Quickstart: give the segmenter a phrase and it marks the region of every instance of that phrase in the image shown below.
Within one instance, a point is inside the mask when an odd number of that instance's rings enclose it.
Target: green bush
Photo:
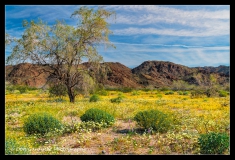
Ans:
[[[60,97],[60,98],[67,95],[67,89],[65,85],[61,84],[55,84],[49,87],[49,96],[52,97]]]
[[[91,96],[89,101],[92,102],[96,102],[100,100],[100,97],[96,94],[95,94]]]
[[[52,116],[46,113],[35,113],[37,114],[30,115],[24,123],[23,127],[24,131],[28,134],[36,134],[44,136],[47,133],[51,131],[55,131],[57,129],[61,129],[62,125],[61,122]]]
[[[10,93],[14,93],[14,92],[16,89],[18,93],[22,94],[23,93],[24,93],[28,92],[26,91],[37,90],[37,88],[24,85],[7,85],[6,88],[6,90],[10,92]]]
[[[11,93],[18,94],[22,93],[18,90],[15,90]]]
[[[170,89],[167,87],[163,87],[158,90],[162,91],[168,91]]]
[[[108,96],[109,92],[108,94],[108,91],[104,90],[101,90],[96,93],[103,96]]]
[[[8,138],[8,139],[5,140],[5,154],[8,155],[26,155],[30,153],[29,148],[25,146],[21,145],[16,142],[16,140]]]
[[[119,103],[123,101],[123,98],[119,96],[116,98],[114,98],[110,99],[111,103]]]
[[[219,96],[221,97],[225,97],[229,94],[225,91],[221,90],[220,92],[219,90]]]
[[[133,91],[133,89],[132,88],[124,87],[125,88],[121,88],[121,91],[124,93],[128,93]]]
[[[134,119],[140,127],[144,127],[142,128],[147,129],[151,128],[156,131],[162,133],[166,132],[171,128],[172,124],[172,120],[170,116],[158,110],[149,110],[145,111],[141,111],[139,112],[135,115]]]
[[[17,90],[19,90],[21,94],[24,93],[26,93],[27,89],[27,87],[25,86],[19,86],[18,85]]]
[[[179,95],[183,95],[183,92],[182,91],[178,91],[178,92]]]
[[[207,89],[204,93],[205,93],[207,97],[213,97],[218,96],[218,90],[217,89],[212,87],[212,88]]]
[[[67,101],[61,98],[57,98],[55,99],[46,101],[49,103],[53,103],[55,102],[58,103],[62,103]]]
[[[134,95],[139,95],[140,93],[138,91],[134,90],[131,95],[136,96]]]
[[[10,91],[6,90],[5,93],[5,95],[7,95],[11,93]]]
[[[144,89],[140,89],[145,92],[149,92],[150,90],[150,88],[142,88]]]
[[[183,95],[188,95],[189,94],[186,90],[185,92],[184,90]]]
[[[92,109],[88,109],[80,118],[81,120],[86,122],[90,121],[99,122],[97,123],[102,123],[106,124],[103,126],[106,127],[113,125],[115,120],[113,116],[110,114],[102,110],[94,108],[90,108]]]
[[[173,91],[169,91],[164,94],[166,95],[171,95],[175,93]]]
[[[225,133],[219,133],[212,132],[205,134],[201,134],[199,138],[198,137],[198,141],[200,148],[200,153],[203,154],[223,154],[229,147],[229,136]]]
[[[205,94],[206,93],[202,90],[193,90],[195,91],[191,91],[191,98],[202,98]]]

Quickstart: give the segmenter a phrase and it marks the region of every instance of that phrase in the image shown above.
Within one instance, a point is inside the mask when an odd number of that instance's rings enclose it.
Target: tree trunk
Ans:
[[[71,104],[72,103],[76,102],[75,101],[75,97],[73,93],[71,88],[68,87],[68,93]]]

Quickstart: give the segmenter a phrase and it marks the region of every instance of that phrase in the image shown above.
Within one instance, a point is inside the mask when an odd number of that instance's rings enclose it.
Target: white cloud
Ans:
[[[167,5],[163,7],[164,6],[148,5],[112,5],[105,8],[114,10],[118,11],[119,10],[124,10],[128,12],[147,13],[151,13],[163,15],[167,16],[168,18],[171,17],[191,18],[200,18],[219,19],[228,19],[230,18],[229,11],[227,10],[208,11],[204,10],[196,10],[191,11],[183,10],[167,7]]]
[[[143,44],[145,43],[136,44],[138,43],[129,43],[115,42],[111,42],[114,44],[128,45],[132,45],[137,46],[135,45],[140,46],[160,46],[175,47],[184,47],[188,48],[199,47],[204,47],[202,46],[190,46],[178,44],[169,45],[165,44],[154,43],[150,43],[146,44],[147,43]]]
[[[112,62],[116,61],[121,63],[129,67],[135,67],[139,65],[143,62],[148,60],[152,60],[169,61],[174,63],[183,65],[191,67],[202,66],[217,66],[221,64],[225,64],[228,65],[229,63],[230,50],[229,46],[223,46],[205,47],[201,46],[189,47],[191,46],[185,47],[174,45],[149,44],[145,45],[141,44],[117,43],[114,42],[117,48],[112,50],[102,51],[100,52],[104,58],[105,61],[112,61]]]
[[[192,10],[193,11],[172,8],[170,7],[164,7],[152,5],[124,5],[122,6],[107,6],[108,10],[109,9],[117,10],[117,18],[115,22],[117,24],[126,24],[127,26],[120,29],[115,32],[118,34],[123,34],[129,33],[129,35],[134,34],[140,30],[140,33],[145,34],[154,34],[183,36],[189,34],[189,36],[196,36],[227,35],[229,34],[230,26],[230,11],[225,9],[221,10],[212,11],[208,11],[204,9]],[[148,25],[152,25],[150,26],[140,29],[141,26],[145,26]],[[135,25],[135,27],[130,27],[127,25]],[[182,32],[180,33],[174,33],[176,32]]]
[[[228,29],[224,30],[213,29],[211,30],[198,29],[194,30],[178,29],[166,29],[148,28],[144,28],[128,27],[130,28],[118,29],[113,30],[113,33],[117,35],[162,35],[179,36],[186,36],[199,37],[214,36],[229,35],[229,31]]]
[[[115,33],[110,39],[118,49],[110,49],[100,52],[104,57],[104,61],[116,61],[131,67],[139,65],[144,61],[151,60],[171,61],[171,62],[188,66],[203,66],[210,65],[215,66],[221,64],[229,64],[229,57],[230,49],[229,45],[230,25],[230,12],[228,7],[218,6],[210,6],[205,7],[195,6],[193,9],[182,6],[177,7],[172,6],[138,5],[109,5],[105,7],[116,12],[117,18],[115,24],[111,19],[107,21],[111,24],[110,29]],[[75,19],[70,19],[72,12],[80,6],[49,5],[45,5],[45,7],[37,6],[20,6],[6,12],[6,30],[10,35],[18,37],[22,34],[21,22],[19,22],[19,19],[33,19],[39,17],[50,24],[55,22],[55,19],[65,19],[66,23],[70,25],[75,25],[76,23]],[[89,7],[95,8],[98,6],[90,6]],[[6,52],[10,52],[8,48]]]

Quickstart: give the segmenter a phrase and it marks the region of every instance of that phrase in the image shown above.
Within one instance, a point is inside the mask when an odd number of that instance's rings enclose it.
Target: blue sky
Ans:
[[[116,46],[116,49],[110,48],[105,49],[100,47],[99,52],[103,57],[105,62],[119,62],[131,68],[136,67],[145,61],[152,60],[167,61],[191,67],[204,66],[209,66],[230,65],[230,5],[108,5],[104,8],[116,12],[116,19],[108,19],[110,26],[110,30],[114,32],[109,37],[110,41]],[[54,24],[56,19],[63,20],[70,25],[76,25],[76,21],[70,18],[71,15],[80,5],[5,5],[5,28],[6,32],[15,37],[20,38],[24,30],[22,26],[22,20],[36,20],[40,18],[45,21],[50,25]],[[5,48],[5,58],[10,54],[10,47]],[[88,7],[97,8],[97,5],[90,5]]]

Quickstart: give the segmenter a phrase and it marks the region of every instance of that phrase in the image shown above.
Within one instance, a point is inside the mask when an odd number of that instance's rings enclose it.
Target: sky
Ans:
[[[230,5],[102,5],[105,9],[116,12],[116,19],[112,18],[107,20],[110,25],[110,30],[114,33],[109,36],[109,40],[116,46],[116,49],[100,47],[98,51],[102,55],[105,62],[118,62],[130,68],[136,67],[146,61],[167,61],[191,67],[195,67],[212,66],[216,67],[220,65],[230,66]],[[81,6],[77,5],[5,5],[5,31],[13,37],[20,38],[24,30],[22,26],[22,20],[36,20],[40,18],[48,23],[48,25],[53,25],[56,20],[63,20],[69,25],[75,26],[77,21],[69,17],[73,12]],[[9,46],[5,48],[5,58],[11,54],[11,50]],[[98,5],[90,5],[87,7],[97,9]]]

